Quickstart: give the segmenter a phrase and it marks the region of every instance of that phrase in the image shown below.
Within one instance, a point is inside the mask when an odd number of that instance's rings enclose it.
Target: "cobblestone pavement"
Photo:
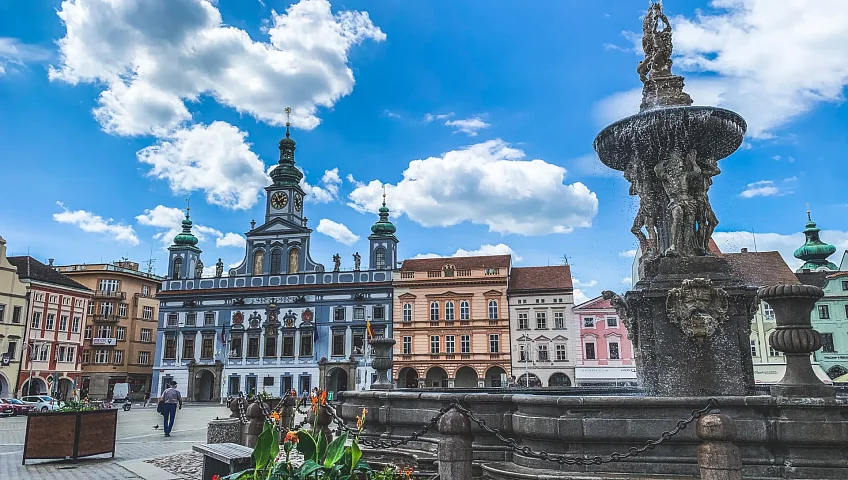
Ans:
[[[162,418],[155,410],[155,405],[147,408],[134,407],[128,412],[118,411],[118,419],[116,453],[114,459],[107,455],[82,459],[75,465],[68,461],[29,460],[26,466],[21,465],[26,426],[26,417],[14,417],[0,418],[0,479],[42,480],[69,479],[103,480],[139,478],[120,466],[119,462],[163,456],[191,450],[192,445],[206,442],[206,429],[209,420],[228,417],[230,413],[229,409],[216,405],[187,405],[177,413],[175,424],[170,438],[165,438],[162,428]]]

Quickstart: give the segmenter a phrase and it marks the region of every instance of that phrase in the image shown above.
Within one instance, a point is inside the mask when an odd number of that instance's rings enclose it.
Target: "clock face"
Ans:
[[[297,212],[301,211],[303,203],[303,200],[300,194],[296,194],[294,200],[294,205]]]
[[[273,208],[278,209],[282,209],[287,205],[288,201],[288,196],[283,192],[275,192],[271,198],[271,204]]]

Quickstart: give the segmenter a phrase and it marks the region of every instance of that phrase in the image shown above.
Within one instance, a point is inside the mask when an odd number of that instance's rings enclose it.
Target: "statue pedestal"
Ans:
[[[649,79],[644,83],[643,88],[642,102],[640,106],[640,111],[648,110],[659,107],[688,106],[692,105],[693,101],[689,95],[683,91],[684,85],[684,78],[676,75],[670,74],[666,75],[653,77]]]
[[[647,395],[676,397],[746,395],[752,391],[754,384],[753,364],[750,352],[750,320],[756,308],[756,288],[747,286],[739,279],[733,276],[727,261],[718,257],[663,258],[644,261],[641,267],[646,275],[625,297],[629,317],[626,321],[633,341],[640,384]]]

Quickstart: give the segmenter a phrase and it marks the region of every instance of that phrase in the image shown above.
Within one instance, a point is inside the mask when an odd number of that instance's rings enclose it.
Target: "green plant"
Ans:
[[[76,400],[71,400],[64,402],[60,408],[56,411],[63,412],[69,412],[92,411],[97,409],[93,405],[89,404],[88,398],[87,397],[80,401]]]

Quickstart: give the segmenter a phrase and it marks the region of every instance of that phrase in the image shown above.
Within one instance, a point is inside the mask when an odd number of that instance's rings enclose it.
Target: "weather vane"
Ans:
[[[290,117],[291,111],[292,111],[290,107],[285,107],[284,111],[287,117],[286,126],[290,126]]]
[[[186,208],[186,216],[188,219],[190,212],[190,198],[186,198],[187,207]]]
[[[383,206],[387,205],[386,204],[386,185],[384,184],[382,185],[383,193],[382,195],[383,199]]]

